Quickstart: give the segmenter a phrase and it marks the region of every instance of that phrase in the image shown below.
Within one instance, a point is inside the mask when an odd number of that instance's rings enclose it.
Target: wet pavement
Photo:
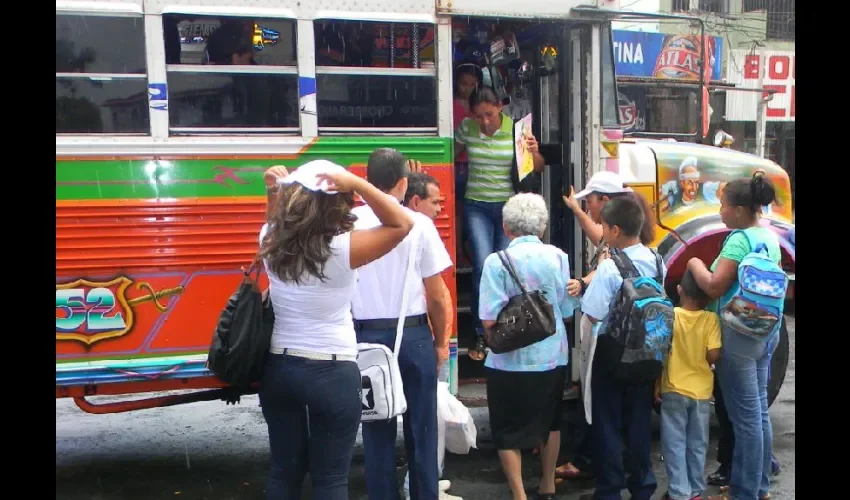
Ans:
[[[56,500],[180,499],[217,500],[262,499],[268,464],[267,430],[255,397],[246,397],[238,406],[228,406],[223,402],[212,402],[110,415],[90,415],[79,410],[71,400],[56,400]],[[789,327],[791,354],[785,382],[771,410],[774,433],[774,451],[784,470],[775,480],[771,493],[775,500],[795,499],[795,320],[790,318]],[[483,447],[466,455],[448,454],[444,477],[452,481],[451,493],[467,500],[510,500],[510,496],[494,450]],[[352,500],[366,499],[363,461],[358,447],[351,475],[350,489]],[[576,500],[593,490],[592,481],[570,482],[559,484],[557,499]],[[528,454],[522,461],[527,488],[535,488],[539,474],[539,459]],[[656,420],[653,454],[655,472],[660,484],[654,499],[660,498],[666,488],[663,464],[660,460]],[[710,447],[706,472],[714,471],[718,429],[716,421],[712,419]],[[486,408],[472,408],[482,438],[487,442]],[[399,481],[403,480],[404,468],[399,467]],[[310,498],[307,485],[304,498]]]

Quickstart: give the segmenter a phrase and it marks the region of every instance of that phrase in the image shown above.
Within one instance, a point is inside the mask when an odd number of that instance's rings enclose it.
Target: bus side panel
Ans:
[[[70,387],[111,383],[128,385],[144,381],[149,390],[157,390],[155,383],[206,376],[210,387],[221,385],[205,368],[206,352],[220,312],[241,280],[240,267],[248,265],[257,253],[259,229],[264,222],[265,197],[262,173],[271,165],[297,166],[316,158],[331,159],[364,176],[367,155],[378,146],[396,147],[408,157],[422,161],[426,171],[440,181],[444,210],[435,222],[450,254],[455,261],[454,191],[450,141],[434,138],[321,138],[299,150],[273,158],[242,157],[96,158],[57,158],[56,258],[57,316],[56,346],[57,386]],[[456,305],[455,272],[450,268],[444,276]]]

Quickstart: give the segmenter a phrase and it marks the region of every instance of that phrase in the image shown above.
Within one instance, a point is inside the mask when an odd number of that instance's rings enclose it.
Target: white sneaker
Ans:
[[[443,491],[442,490],[439,494],[438,499],[441,500],[463,500],[463,498],[458,496],[452,495],[449,494]]]
[[[451,486],[451,482],[448,480],[440,480],[438,484],[438,490],[441,492],[446,492]]]

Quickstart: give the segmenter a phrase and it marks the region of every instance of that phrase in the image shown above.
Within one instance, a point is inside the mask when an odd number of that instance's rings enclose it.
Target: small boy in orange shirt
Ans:
[[[721,339],[720,322],[717,313],[703,310],[711,300],[697,285],[692,275],[688,270],[677,287],[681,306],[674,308],[674,327],[671,350],[662,375],[656,388],[656,398],[660,392],[661,406],[661,434],[662,448],[669,486],[668,491],[663,498],[675,500],[702,500],[706,489],[704,472],[709,433],[710,401],[712,396],[714,379],[711,367],[720,357]]]

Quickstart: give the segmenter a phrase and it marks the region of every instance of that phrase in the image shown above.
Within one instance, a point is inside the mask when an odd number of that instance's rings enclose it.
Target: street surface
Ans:
[[[56,401],[56,500],[180,499],[217,500],[262,499],[268,464],[267,431],[256,397],[246,397],[238,406],[228,406],[223,402],[212,402],[110,415],[92,415],[79,410],[70,399]],[[775,500],[795,499],[795,319],[789,318],[790,360],[784,385],[771,410],[774,433],[774,451],[782,466],[782,472],[770,490]],[[510,500],[510,496],[494,450],[483,448],[466,455],[448,455],[444,476],[452,482],[451,493],[465,499]],[[352,500],[367,499],[359,437],[350,483]],[[592,481],[570,482],[558,485],[558,499],[576,500],[593,490]],[[528,454],[523,461],[526,488],[536,488],[539,475],[539,459]],[[654,498],[659,499],[666,490],[665,475],[660,457],[657,421],[653,455],[659,487]],[[717,424],[713,418],[707,472],[716,469]],[[472,408],[481,438],[487,437],[486,408]],[[400,485],[404,475],[404,466],[398,469]],[[309,498],[307,484],[304,498]]]

